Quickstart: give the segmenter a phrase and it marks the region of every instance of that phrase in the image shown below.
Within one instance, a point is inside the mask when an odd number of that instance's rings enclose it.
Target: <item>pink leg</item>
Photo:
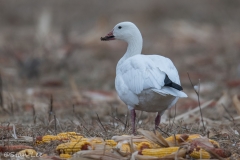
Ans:
[[[155,119],[155,129],[157,129],[158,125],[159,125],[161,120],[161,116],[160,113],[158,113],[156,118]]]
[[[133,109],[131,110],[131,114],[132,128],[132,133],[135,134],[135,120],[136,116],[135,109]]]

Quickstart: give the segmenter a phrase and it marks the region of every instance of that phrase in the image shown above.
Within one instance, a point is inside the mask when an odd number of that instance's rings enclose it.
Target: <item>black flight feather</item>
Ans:
[[[180,91],[184,89],[179,85],[171,81],[167,75],[166,76],[164,80],[165,85],[163,86],[168,86],[176,89]]]

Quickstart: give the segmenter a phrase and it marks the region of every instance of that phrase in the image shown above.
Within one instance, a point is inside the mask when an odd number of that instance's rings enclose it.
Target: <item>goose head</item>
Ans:
[[[142,37],[141,34],[139,30],[134,23],[130,22],[122,22],[118,24],[117,24],[110,33],[108,33],[105,37],[101,37],[102,42],[103,41],[116,40],[114,39],[121,40],[125,41],[129,43],[129,42],[134,40],[135,39],[141,39],[142,41]]]

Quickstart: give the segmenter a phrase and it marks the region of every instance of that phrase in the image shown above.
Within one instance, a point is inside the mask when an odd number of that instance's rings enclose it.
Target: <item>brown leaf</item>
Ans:
[[[235,87],[240,86],[240,79],[235,79],[237,80],[233,80],[227,81],[228,88],[229,87]]]
[[[231,156],[231,152],[227,150],[219,148],[214,148],[210,150],[212,151],[212,152],[223,158],[227,158]]]
[[[8,131],[13,130],[13,126],[0,126],[0,130],[7,130]]]
[[[41,84],[41,86],[46,87],[59,87],[63,86],[63,82],[61,80],[57,79],[50,79],[43,81]]]
[[[26,149],[31,149],[34,147],[23,145],[12,145],[10,146],[0,146],[0,151],[3,152],[16,152]]]
[[[190,152],[191,152],[195,149],[200,148],[209,149],[209,150],[214,148],[213,144],[210,142],[209,143],[209,139],[204,137],[200,138],[193,139],[190,143]]]

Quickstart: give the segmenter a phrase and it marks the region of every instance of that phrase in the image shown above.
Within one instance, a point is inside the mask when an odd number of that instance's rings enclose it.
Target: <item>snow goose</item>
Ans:
[[[131,113],[132,129],[133,133],[135,133],[135,119],[136,115],[135,110],[139,110],[149,112],[156,112],[158,113],[155,119],[155,129],[157,128],[161,120],[161,116],[165,111],[167,109],[174,105],[180,97],[188,97],[182,90],[180,83],[178,72],[171,60],[165,57],[158,55],[141,55],[143,41],[142,36],[139,30],[136,25],[130,22],[121,22],[115,26],[111,32],[104,37],[100,37],[102,41],[116,40],[114,39],[122,40],[128,43],[127,51],[124,55],[119,61],[116,68],[115,88],[120,98],[128,107]]]

